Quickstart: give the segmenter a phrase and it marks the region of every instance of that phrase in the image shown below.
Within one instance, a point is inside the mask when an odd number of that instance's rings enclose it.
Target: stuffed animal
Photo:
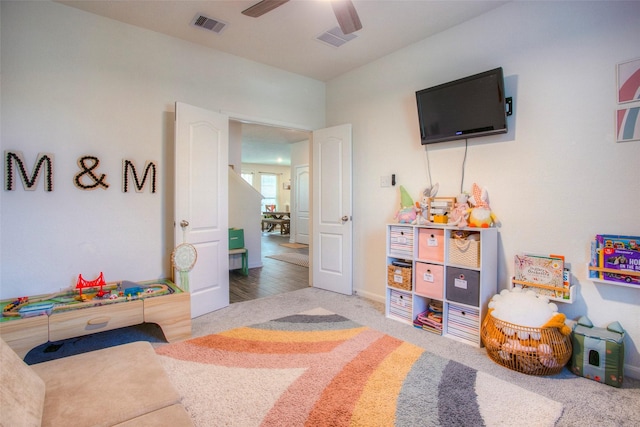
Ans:
[[[473,207],[467,210],[469,215],[468,222],[469,227],[474,227],[487,228],[492,226],[497,223],[497,219],[491,210],[488,203],[488,191],[484,188],[480,188],[475,182],[472,187],[472,193],[469,201],[472,206]]]
[[[395,216],[399,223],[404,223],[409,224],[413,223],[416,219],[417,215],[416,208],[414,205],[413,199],[409,196],[409,194],[403,186],[400,186],[401,201],[400,208],[397,212]]]
[[[468,201],[469,196],[465,193],[460,193],[456,198],[456,202],[453,209],[450,214],[448,220],[448,224],[460,227],[466,227],[468,223],[467,221],[468,217],[469,206]]]
[[[417,215],[416,219],[411,224],[423,225],[430,222],[428,218],[428,203],[430,199],[435,197],[438,191],[439,187],[439,183],[436,183],[435,185],[428,187],[423,191],[422,195],[421,200],[416,202],[416,207]]]

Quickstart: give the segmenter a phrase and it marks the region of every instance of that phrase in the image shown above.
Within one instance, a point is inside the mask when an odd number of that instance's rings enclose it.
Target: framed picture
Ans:
[[[440,222],[438,221],[434,221],[436,215],[443,215],[448,217],[454,206],[456,201],[456,197],[436,197],[428,199],[428,208],[427,217],[429,221],[434,222]]]
[[[624,108],[616,110],[616,142],[622,142],[640,140],[640,106]]]
[[[618,103],[624,103],[636,101],[640,101],[640,58],[621,63],[617,65],[617,97]]]

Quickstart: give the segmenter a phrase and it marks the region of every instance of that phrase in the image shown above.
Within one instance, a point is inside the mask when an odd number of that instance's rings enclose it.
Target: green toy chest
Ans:
[[[615,387],[621,387],[623,382],[624,356],[624,338],[625,332],[618,322],[613,322],[605,328],[594,327],[589,320],[584,317],[578,321],[572,332],[572,338],[573,352],[570,363],[571,371],[577,375]]]

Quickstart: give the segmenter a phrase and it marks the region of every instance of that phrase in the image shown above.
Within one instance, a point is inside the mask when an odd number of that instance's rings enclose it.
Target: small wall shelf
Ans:
[[[592,282],[611,285],[640,289],[640,273],[632,271],[611,269],[596,267],[588,264],[587,267],[589,271],[593,271],[616,274],[627,276],[632,278],[630,282],[618,282],[604,279],[596,278],[589,278]],[[636,284],[632,283],[636,280]]]
[[[520,286],[524,285],[533,287],[546,289],[553,290],[557,290],[557,288],[551,286],[547,286],[539,284],[530,283],[518,280],[517,281],[513,276],[508,288],[512,289],[517,286]],[[550,300],[549,301],[559,302],[566,303],[570,304],[574,302],[575,286],[571,285],[566,293],[568,292],[569,296],[568,298],[554,297],[543,295]]]

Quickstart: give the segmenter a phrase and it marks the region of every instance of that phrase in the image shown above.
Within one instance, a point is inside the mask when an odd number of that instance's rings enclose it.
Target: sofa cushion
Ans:
[[[44,380],[46,387],[46,396],[41,426],[110,426],[130,420],[145,414],[180,402],[180,397],[170,382],[150,343],[146,342],[135,342],[32,365],[31,368]]]
[[[183,427],[193,426],[193,423],[189,415],[182,405],[176,404],[171,406],[155,411],[146,414],[113,427],[155,427],[160,426]]]
[[[19,357],[4,340],[0,339],[0,426],[39,426],[41,422],[45,396],[45,385],[43,380],[26,364]]]

